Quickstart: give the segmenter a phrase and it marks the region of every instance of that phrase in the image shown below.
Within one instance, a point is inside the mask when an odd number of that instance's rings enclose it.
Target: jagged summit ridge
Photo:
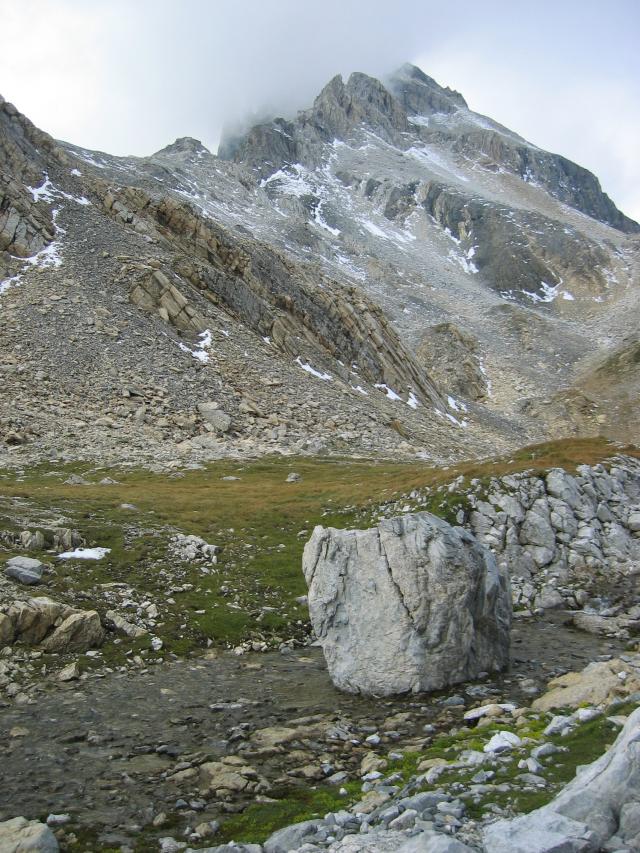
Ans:
[[[190,137],[180,137],[170,144],[161,149],[152,156],[156,157],[166,155],[174,155],[183,154],[189,156],[202,156],[207,155],[211,156],[211,152],[203,144],[200,140]]]
[[[326,158],[325,145],[333,140],[348,141],[372,133],[403,151],[410,149],[417,143],[441,145],[461,160],[478,160],[482,168],[505,169],[526,182],[540,184],[556,198],[584,213],[627,233],[638,233],[640,226],[618,210],[601,188],[595,175],[562,156],[542,151],[492,120],[470,111],[462,95],[439,84],[415,66],[406,64],[387,78],[386,85],[373,77],[357,72],[351,74],[346,83],[338,74],[325,86],[310,109],[302,112],[293,120],[278,118],[257,124],[242,136],[223,139],[218,152],[221,158],[244,164],[257,171],[263,179],[286,166],[298,163],[317,169]]]

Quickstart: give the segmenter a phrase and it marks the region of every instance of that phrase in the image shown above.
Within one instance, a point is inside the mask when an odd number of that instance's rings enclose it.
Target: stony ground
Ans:
[[[5,738],[3,783],[0,788],[3,820],[18,814],[33,818],[62,813],[70,814],[67,845],[70,850],[104,850],[128,845],[137,850],[157,850],[153,840],[170,834],[180,839],[212,820],[221,824],[215,840],[257,840],[295,814],[314,814],[316,799],[305,794],[306,787],[317,788],[317,810],[354,803],[362,784],[360,768],[365,757],[398,753],[397,766],[405,770],[400,755],[425,752],[439,733],[450,734],[469,707],[494,702],[528,703],[550,677],[582,666],[600,656],[618,655],[622,644],[583,636],[551,620],[516,624],[512,670],[503,678],[485,680],[435,696],[376,701],[341,694],[332,687],[319,649],[306,649],[287,654],[218,655],[211,660],[168,662],[142,668],[136,673],[96,673],[79,683],[48,687],[33,703],[1,710]],[[232,813],[260,801],[265,806],[240,818]],[[228,772],[252,766],[230,780]],[[338,791],[350,782],[342,798]],[[30,780],[16,787],[15,779]],[[264,780],[257,791],[254,782]]]
[[[333,115],[335,140],[315,135],[313,109],[292,133],[300,163],[281,158],[284,125],[255,138],[281,155],[238,141],[236,163],[215,157],[188,138],[147,159],[116,158],[54,142],[0,97],[0,647],[0,715],[5,743],[0,816],[47,819],[65,851],[173,851],[235,840],[261,843],[272,830],[312,817],[307,853],[324,849],[347,834],[437,828],[477,846],[481,821],[538,806],[609,743],[638,698],[636,644],[639,615],[637,582],[638,496],[619,469],[637,474],[637,450],[600,439],[577,439],[513,451],[550,435],[595,434],[636,442],[638,236],[585,172],[567,184],[558,160],[465,108],[459,97],[444,117],[428,97],[428,115],[407,115],[376,81],[356,75],[348,85],[354,111],[343,111],[335,79],[313,107]],[[299,560],[313,526],[367,527],[386,517],[421,509],[465,525],[518,570],[511,672],[442,694],[375,702],[335,693],[313,645]],[[552,704],[532,706],[550,678],[593,661],[600,667],[560,721],[551,719]],[[252,159],[282,164],[273,175],[251,169]],[[577,480],[549,481],[549,469],[560,466]],[[280,848],[294,849],[294,836],[286,834]]]
[[[293,822],[328,813],[367,814],[385,826],[410,807],[394,803],[423,789],[441,792],[437,826],[451,825],[473,842],[481,816],[531,808],[564,783],[572,763],[543,771],[547,784],[518,778],[517,761],[526,761],[550,719],[546,710],[524,712],[532,741],[512,753],[515,761],[440,775],[441,761],[461,751],[475,750],[502,728],[522,733],[522,723],[508,711],[490,721],[480,740],[461,716],[472,707],[502,702],[526,709],[554,676],[633,649],[635,626],[609,620],[639,599],[634,576],[626,576],[617,605],[610,575],[608,601],[596,587],[584,603],[594,614],[609,611],[589,634],[572,624],[584,609],[570,595],[559,610],[546,610],[534,599],[521,609],[513,630],[511,671],[499,678],[483,679],[441,694],[377,702],[341,694],[331,687],[319,649],[312,647],[300,565],[302,550],[315,524],[365,527],[384,517],[425,509],[458,521],[472,510],[469,498],[493,494],[505,478],[527,471],[538,477],[559,464],[570,472],[583,462],[596,467],[621,449],[606,442],[581,440],[532,447],[510,457],[443,470],[426,466],[330,460],[270,459],[249,463],[231,462],[154,474],[142,469],[50,464],[0,474],[0,545],[2,561],[25,554],[43,563],[40,584],[26,587],[5,574],[0,585],[0,629],[18,640],[0,653],[1,719],[6,739],[2,818],[69,815],[52,821],[64,850],[155,850],[168,837],[197,848],[230,840],[261,841],[272,831]],[[576,733],[575,761],[594,758],[610,729]],[[80,558],[77,548],[110,548],[94,560]],[[480,771],[504,776],[497,789]],[[15,786],[26,774],[31,782]]]

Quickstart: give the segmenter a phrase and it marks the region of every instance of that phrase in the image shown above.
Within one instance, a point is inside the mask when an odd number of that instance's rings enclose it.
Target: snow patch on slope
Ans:
[[[208,351],[212,344],[212,333],[210,329],[207,329],[198,335],[200,340],[195,349],[190,348],[182,342],[178,343],[179,348],[183,351],[190,354],[194,358],[205,364],[210,361],[210,356]]]
[[[321,372],[316,370],[307,362],[303,362],[299,356],[298,356],[294,362],[306,372],[310,374],[319,379],[326,381],[330,381],[334,378],[331,375],[325,372]]]

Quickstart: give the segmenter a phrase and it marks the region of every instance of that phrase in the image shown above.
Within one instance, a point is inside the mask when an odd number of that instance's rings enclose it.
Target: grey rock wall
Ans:
[[[580,466],[574,474],[555,468],[545,476],[533,476],[526,473],[508,476],[494,482],[484,500],[472,498],[474,508],[470,515],[469,527],[479,541],[493,551],[500,565],[510,570],[515,607],[545,607],[582,604],[575,588],[591,585],[599,576],[612,579],[636,574],[640,569],[640,462],[627,456],[609,469],[602,465]]]

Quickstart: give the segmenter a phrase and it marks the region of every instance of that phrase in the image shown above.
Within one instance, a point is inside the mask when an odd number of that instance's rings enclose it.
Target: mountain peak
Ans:
[[[380,81],[361,72],[353,72],[345,84],[340,74],[331,79],[315,100],[310,116],[313,122],[327,137],[342,138],[352,129],[360,124],[365,124],[386,136],[407,128],[407,118],[400,104]]]
[[[157,152],[152,156],[165,155],[192,155],[201,156],[204,154],[211,154],[211,152],[204,146],[200,140],[188,136],[179,138],[173,142]]]
[[[435,113],[451,113],[468,106],[463,96],[454,90],[440,86],[435,80],[427,75],[419,67],[406,63],[390,75],[386,82],[390,92],[399,100],[408,115],[427,115]]]

